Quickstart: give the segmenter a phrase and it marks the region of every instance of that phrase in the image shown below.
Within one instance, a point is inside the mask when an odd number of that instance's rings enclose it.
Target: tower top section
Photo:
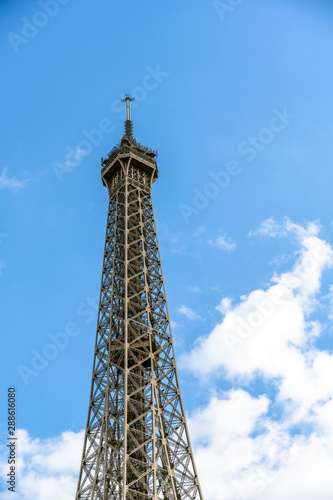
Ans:
[[[133,132],[133,123],[131,119],[131,104],[135,99],[128,94],[126,94],[124,99],[120,100],[126,103],[126,117],[124,133],[120,141],[109,153],[107,158],[102,158],[101,164],[102,168],[102,176],[103,182],[106,186],[108,179],[112,178],[117,169],[116,166],[120,163],[124,164],[125,160],[131,159],[136,162],[137,168],[150,170],[153,173],[152,178],[152,182],[156,179],[158,174],[156,162],[157,152],[139,143],[134,139]]]

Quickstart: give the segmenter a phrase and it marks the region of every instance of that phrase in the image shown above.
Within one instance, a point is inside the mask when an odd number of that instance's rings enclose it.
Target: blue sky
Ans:
[[[327,415],[332,415],[332,390],[323,383],[332,375],[332,217],[333,109],[332,90],[333,6],[325,0],[260,0],[190,1],[161,3],[65,1],[42,2],[26,1],[0,1],[1,31],[0,46],[3,75],[0,82],[2,154],[0,168],[0,262],[2,359],[1,436],[6,437],[6,389],[14,384],[18,397],[18,420],[25,457],[31,457],[32,469],[22,467],[21,488],[29,493],[17,492],[17,499],[53,500],[40,484],[61,487],[62,499],[72,498],[88,404],[96,321],[96,300],[99,290],[107,209],[107,193],[100,180],[100,161],[119,140],[123,132],[123,113],[118,101],[128,92],[137,98],[133,107],[134,135],[142,143],[158,150],[159,178],[152,191],[183,398],[189,419],[205,500],[308,500],[329,498],[328,474],[333,447]],[[245,321],[268,300],[274,286],[281,287],[282,299],[256,329],[259,345],[252,334],[239,339],[236,321]],[[22,366],[32,368],[33,360],[62,331],[69,344],[53,352],[54,359],[40,360],[39,370],[24,376]],[[317,452],[322,460],[318,482],[304,483],[303,478],[317,461]],[[65,472],[56,458],[69,450],[74,450]],[[281,458],[298,446],[299,451],[288,466]],[[215,446],[209,429],[215,429],[221,438]],[[43,456],[50,467],[44,469],[35,456]],[[40,492],[29,490],[32,476]],[[240,413],[246,417],[240,422],[234,417]],[[218,472],[207,466],[217,462]],[[272,472],[280,471],[279,480]]]

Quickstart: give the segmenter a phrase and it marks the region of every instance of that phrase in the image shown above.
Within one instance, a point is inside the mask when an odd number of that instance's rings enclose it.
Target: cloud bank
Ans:
[[[17,430],[18,455],[17,472],[18,470],[17,489],[15,493],[8,491],[4,482],[1,495],[1,500],[39,500],[73,500],[76,491],[77,479],[82,451],[84,435],[83,431],[77,433],[70,431],[65,432],[58,436],[44,440],[31,438],[26,430]],[[1,474],[4,479],[8,471],[7,457],[8,453],[4,446],[1,449],[0,462]]]
[[[181,357],[180,362],[197,377],[210,383],[216,392],[206,407],[194,412],[189,422],[201,480],[207,500],[296,500],[330,499],[332,495],[331,473],[333,466],[333,353],[316,347],[327,326],[314,317],[322,308],[321,285],[325,271],[333,266],[333,252],[329,244],[318,236],[320,227],[312,222],[305,227],[295,224],[287,218],[281,224],[270,218],[249,235],[291,239],[297,246],[296,262],[288,272],[273,274],[267,289],[258,289],[241,298],[235,306],[225,297],[218,308],[224,317],[208,336],[198,340],[191,351]],[[237,388],[226,392],[218,392],[218,377],[225,377]],[[254,384],[262,388],[259,393],[249,389]]]

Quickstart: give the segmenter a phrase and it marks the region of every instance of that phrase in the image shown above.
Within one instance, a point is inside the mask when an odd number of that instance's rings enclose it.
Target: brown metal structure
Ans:
[[[127,117],[124,134],[119,145],[111,151],[108,158],[102,161],[102,180],[109,192],[109,204],[95,350],[89,407],[82,460],[76,496],[76,500],[203,500],[192,452],[180,391],[173,346],[151,195],[151,188],[158,175],[155,152],[137,143],[133,137],[130,104],[131,98],[126,96]]]

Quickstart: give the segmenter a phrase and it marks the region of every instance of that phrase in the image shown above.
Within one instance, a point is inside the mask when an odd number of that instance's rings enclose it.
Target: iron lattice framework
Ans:
[[[179,386],[161,265],[151,194],[152,185],[158,174],[154,152],[138,144],[133,138],[129,110],[130,102],[127,97],[127,118],[124,135],[120,143],[102,163],[102,179],[109,192],[109,204],[92,381],[88,416],[81,467],[76,496],[76,500],[203,500],[192,453]]]

